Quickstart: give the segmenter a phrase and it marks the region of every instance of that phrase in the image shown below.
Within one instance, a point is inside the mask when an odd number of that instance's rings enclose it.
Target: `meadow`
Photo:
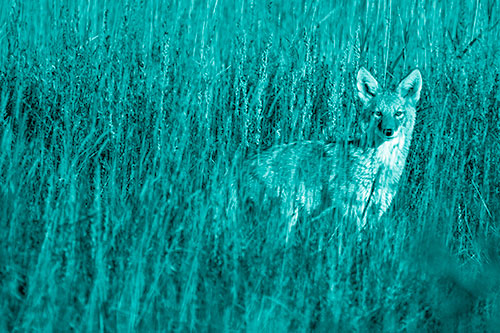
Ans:
[[[30,1],[2,0],[0,10],[0,331],[24,332],[83,331],[99,332],[206,331],[286,331],[489,332],[500,328],[500,78],[500,2],[492,0],[319,1],[225,0]],[[423,87],[411,149],[395,201],[380,222],[367,231],[369,241],[360,244],[356,225],[323,216],[300,220],[287,242],[283,218],[231,207],[231,183],[241,172],[240,161],[250,154],[273,145],[304,140],[330,140],[355,134],[359,102],[356,97],[355,76],[361,65],[369,69],[384,86],[393,86],[415,67],[423,73]]]

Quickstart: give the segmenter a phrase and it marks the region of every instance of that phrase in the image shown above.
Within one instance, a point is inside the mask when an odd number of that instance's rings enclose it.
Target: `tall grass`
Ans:
[[[6,0],[0,3],[0,285],[0,331],[184,331],[188,330],[317,331],[383,330],[388,331],[492,331],[500,325],[500,253],[499,249],[500,195],[500,68],[500,4],[495,1],[266,1],[262,0],[222,1],[32,1]],[[243,155],[268,146],[299,140],[327,140],[355,133],[357,103],[352,79],[360,65],[372,69],[379,81],[390,87],[415,66],[423,72],[424,84],[410,156],[393,206],[361,247],[353,226],[325,218],[300,220],[289,243],[284,240],[286,222],[258,207],[249,211],[236,207],[230,189]]]

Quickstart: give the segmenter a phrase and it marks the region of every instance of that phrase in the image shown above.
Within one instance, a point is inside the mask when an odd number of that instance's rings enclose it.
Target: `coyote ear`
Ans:
[[[358,72],[357,77],[357,81],[358,95],[362,102],[366,105],[370,100],[370,99],[376,95],[378,88],[378,83],[374,77],[363,67],[361,67]]]
[[[416,104],[420,98],[420,93],[422,85],[422,79],[420,71],[417,69],[415,69],[406,77],[401,81],[396,90],[399,95],[408,102],[413,105],[417,105]]]

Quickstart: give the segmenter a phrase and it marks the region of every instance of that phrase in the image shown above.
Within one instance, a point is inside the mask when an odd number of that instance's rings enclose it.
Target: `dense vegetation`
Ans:
[[[491,331],[500,326],[500,174],[497,169],[500,164],[500,2],[489,0],[405,1],[321,1],[219,0],[38,1],[5,0],[0,3],[0,331],[172,331],[176,330],[323,331],[381,330],[390,331]],[[383,85],[392,86],[415,66],[421,69],[424,82],[411,151],[396,199],[381,223],[367,231],[369,240],[361,244],[354,226],[326,218],[301,220],[287,243],[283,218],[235,208],[229,186],[240,172],[238,159],[266,146],[300,140],[326,140],[355,133],[357,106],[354,78],[360,65],[369,68]]]

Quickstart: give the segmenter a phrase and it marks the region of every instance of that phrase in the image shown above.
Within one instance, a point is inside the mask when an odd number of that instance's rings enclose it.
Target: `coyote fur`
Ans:
[[[357,75],[357,85],[358,95],[363,106],[359,119],[361,132],[356,139],[332,142],[310,141],[301,141],[288,144],[274,146],[255,155],[244,162],[244,169],[248,170],[247,196],[255,203],[270,202],[279,202],[280,211],[291,219],[288,226],[289,230],[296,222],[299,212],[317,216],[333,210],[337,217],[355,220],[360,228],[365,226],[367,222],[378,220],[388,208],[396,192],[409,150],[416,114],[416,105],[419,100],[422,83],[422,78],[418,69],[414,70],[399,83],[394,91],[382,89],[376,80],[365,68],[361,68]]]

